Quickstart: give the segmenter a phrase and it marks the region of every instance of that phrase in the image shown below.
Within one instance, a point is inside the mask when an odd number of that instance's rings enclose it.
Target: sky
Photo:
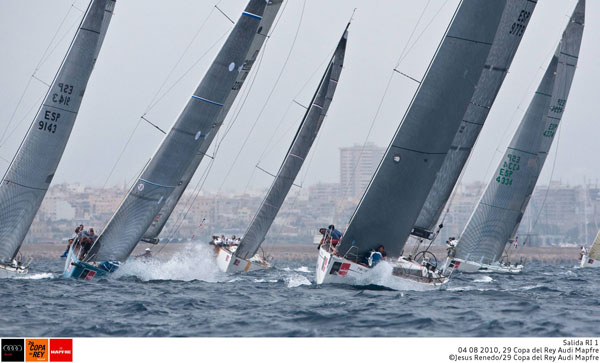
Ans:
[[[221,147],[212,162],[207,157],[196,174],[194,185],[207,174],[203,189],[210,192],[239,192],[267,188],[273,179],[255,166],[276,173],[305,110],[293,102],[308,103],[345,26],[352,16],[345,65],[335,97],[319,136],[297,180],[297,184],[308,185],[320,182],[339,182],[339,148],[368,142],[387,147],[416,89],[416,82],[393,72],[395,68],[417,79],[421,78],[460,0],[287,0],[261,56],[232,109],[217,140]],[[236,20],[248,1],[242,0],[173,0],[168,2],[155,0],[118,0],[114,16],[94,71],[90,79],[72,135],[53,183],[69,182],[95,186],[130,185],[156,150],[164,135],[140,119],[143,115],[166,131],[172,126],[232,27],[232,23],[215,8],[215,3],[230,18]],[[0,170],[5,171],[28,127],[47,88],[31,75],[49,84],[57,70],[87,5],[88,0],[1,0],[0,5],[0,46],[4,55],[0,60]],[[463,176],[462,182],[488,181],[522,117],[575,5],[576,0],[540,0]],[[561,125],[539,183],[547,183],[550,178],[571,184],[594,183],[600,178],[597,156],[600,152],[598,115],[595,103],[600,95],[600,49],[597,45],[600,33],[600,1],[587,1],[586,26],[577,71]],[[383,95],[391,76],[388,92]]]

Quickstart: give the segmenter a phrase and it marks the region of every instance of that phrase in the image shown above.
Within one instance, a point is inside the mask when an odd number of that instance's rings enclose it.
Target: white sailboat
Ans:
[[[444,269],[471,272],[519,273],[523,268],[522,264],[512,264],[501,259],[507,244],[514,241],[519,226],[535,187],[565,109],[576,68],[584,28],[585,10],[585,0],[579,0],[576,6],[560,42],[524,117],[519,126],[496,171],[468,222],[454,251],[452,251],[444,264]]]
[[[63,276],[89,280],[113,271],[126,261],[138,242],[145,240],[154,243],[164,224],[193,176],[244,83],[266,39],[283,0],[250,0],[215,59],[179,117],[107,225],[89,250],[81,256],[70,250]]]
[[[580,267],[585,268],[596,268],[600,267],[600,231],[596,237],[589,251],[589,252],[582,254],[580,263]]]
[[[29,129],[2,180],[0,186],[0,277],[7,277],[27,273],[29,262],[18,258],[18,252],[53,178],[67,143],[81,104],[86,87],[106,34],[116,0],[92,0],[89,5],[62,63]]]
[[[428,231],[429,226],[416,226],[419,219],[435,224],[445,204],[499,89],[535,6],[535,2],[516,0],[485,2],[463,0],[460,5],[396,133],[351,220],[347,230],[336,247],[327,239],[320,249],[316,272],[316,283],[378,284],[367,277],[374,271],[372,259],[381,247],[393,261],[391,275],[400,279],[408,289],[438,289],[449,280],[438,271],[436,257],[428,251],[423,251],[414,256],[402,257],[404,247],[410,235],[428,239],[434,238],[434,233]]]
[[[224,244],[216,245],[217,259],[217,265],[223,272],[244,272],[271,267],[270,263],[262,256],[257,253],[295,180],[321,127],[333,98],[342,71],[348,34],[349,23],[342,36],[305,114],[280,168],[272,184],[259,209],[239,244]]]

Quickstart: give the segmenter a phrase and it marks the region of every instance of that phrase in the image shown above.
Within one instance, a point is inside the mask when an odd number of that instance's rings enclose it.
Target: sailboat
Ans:
[[[27,273],[30,262],[18,259],[18,252],[53,178],[67,143],[76,119],[88,81],[99,53],[112,16],[115,0],[92,0],[89,5],[58,71],[29,129],[3,177],[0,186],[0,278]]]
[[[88,251],[77,251],[71,247],[65,267],[64,276],[89,280],[115,270],[127,259],[137,244],[143,239],[153,242],[153,236],[158,234],[184,191],[226,116],[258,56],[283,0],[250,0],[218,54],[177,120],[102,232]]]
[[[600,267],[600,231],[596,237],[589,251],[589,252],[582,254],[580,263],[580,267],[585,268],[596,268]]]
[[[564,111],[575,72],[584,28],[585,8],[585,0],[579,0],[558,46],[528,108],[501,161],[478,204],[471,216],[455,248],[444,264],[444,270],[457,270],[465,272],[484,272],[517,273],[523,269],[522,263],[511,265],[509,261],[500,261],[506,245],[515,239],[516,234],[546,159]]]
[[[326,243],[319,249],[316,273],[316,284],[332,283],[365,284],[369,272],[374,265],[372,256],[377,251],[399,259],[392,264],[392,276],[401,278],[406,287],[418,289],[438,289],[449,280],[437,269],[435,257],[424,256],[421,262],[412,257],[402,257],[405,245],[425,204],[443,165],[448,163],[454,142],[465,129],[465,115],[471,114],[477,123],[482,123],[504,77],[502,69],[509,63],[516,48],[535,4],[523,0],[487,2],[462,0],[448,29],[403,119],[378,168],[351,219],[346,231],[337,245]],[[452,164],[451,170],[462,167],[461,162]],[[468,110],[476,106],[482,110]],[[475,139],[477,134],[470,131]]]
[[[263,200],[259,209],[239,244],[227,244],[217,245],[217,265],[223,272],[245,272],[258,269],[265,269],[271,267],[268,261],[262,256],[257,253],[295,180],[321,127],[333,98],[342,71],[348,34],[349,23],[341,38],[298,129],[281,166],[267,194]]]

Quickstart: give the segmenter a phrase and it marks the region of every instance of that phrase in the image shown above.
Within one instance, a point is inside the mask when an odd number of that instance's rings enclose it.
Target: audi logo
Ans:
[[[8,352],[19,352],[23,351],[23,346],[19,345],[4,345],[2,348],[3,351]]]

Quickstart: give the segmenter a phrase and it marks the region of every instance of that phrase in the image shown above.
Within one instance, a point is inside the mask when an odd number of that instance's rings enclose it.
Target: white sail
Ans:
[[[15,258],[53,178],[67,143],[81,104],[86,87],[111,19],[116,0],[92,0],[89,5],[65,57],[31,126],[4,176],[0,185],[0,262],[8,262]]]
[[[529,107],[499,165],[463,232],[457,246],[456,258],[488,264],[501,259],[506,243],[514,238],[535,187],[565,109],[569,93],[575,72],[584,28],[585,8],[585,0],[579,0],[567,27]]]

